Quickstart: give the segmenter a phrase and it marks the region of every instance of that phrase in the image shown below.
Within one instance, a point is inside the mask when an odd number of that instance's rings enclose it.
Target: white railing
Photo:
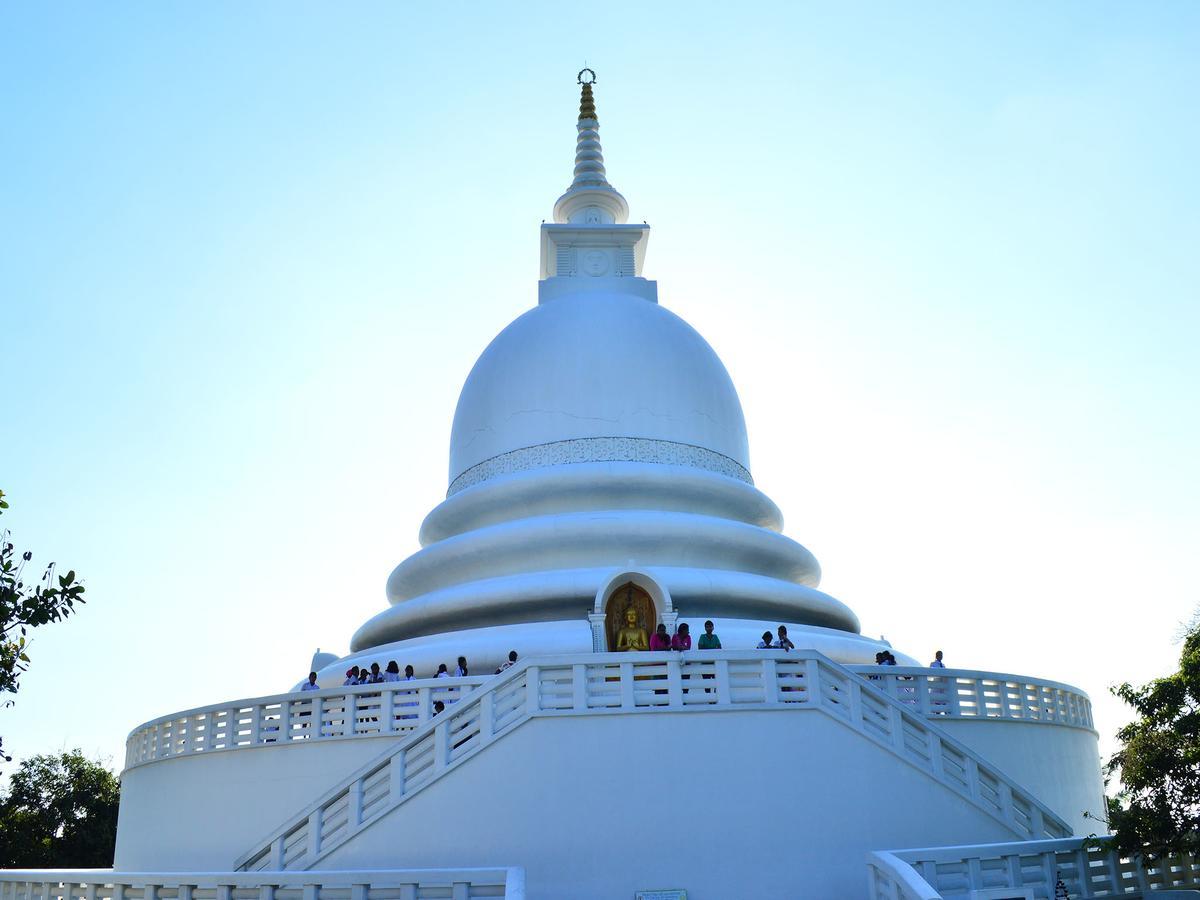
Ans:
[[[100,869],[70,870],[0,870],[0,900],[436,900],[481,900],[485,898],[525,899],[525,875],[522,867],[490,868],[385,870],[323,870],[307,872],[161,873],[121,872]]]
[[[1062,683],[1007,674],[971,670],[878,666],[849,666],[851,670],[866,678],[889,695],[926,715],[971,718],[1004,718],[1067,725],[1094,730],[1090,700],[1083,691]]]
[[[1098,844],[1097,839],[1077,838],[891,851],[884,854],[868,853],[867,866],[871,900],[894,900],[899,897],[915,896],[924,900],[970,898],[973,892],[1001,889],[1031,890],[1036,898],[1054,898],[1056,883],[1061,880],[1072,899],[1148,893],[1152,891],[1194,888],[1200,885],[1200,858],[1185,853],[1149,862],[1140,857],[1125,857]],[[880,878],[882,856],[892,863],[902,862],[933,894],[889,894],[888,878]]]
[[[885,852],[869,852],[867,859],[869,894],[869,900],[944,900],[939,893],[932,887],[908,864],[891,853]]]
[[[170,757],[237,748],[272,745],[294,741],[403,734],[430,720],[434,702],[440,700],[449,707],[492,676],[472,676],[460,678],[428,679],[290,693],[217,704],[168,715],[136,727],[127,738],[126,768]]]
[[[820,711],[835,718],[961,795],[966,801],[1006,825],[1017,837],[1036,838],[1070,835],[1070,827],[1029,794],[944,731],[841,666],[813,651],[693,651],[681,654],[667,652],[588,654],[528,659],[503,673],[348,777],[263,840],[235,863],[235,869],[304,869],[471,756],[533,717],[683,712],[724,711],[754,708]]]

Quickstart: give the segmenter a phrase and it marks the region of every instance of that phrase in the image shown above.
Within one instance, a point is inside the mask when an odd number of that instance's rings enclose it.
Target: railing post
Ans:
[[[348,806],[347,811],[348,822],[347,832],[354,832],[362,823],[363,801],[363,783],[362,778],[358,778],[348,787]]]
[[[899,754],[905,755],[905,746],[903,720],[903,713],[897,706],[889,706],[889,724],[891,731],[891,737],[893,745]]]
[[[262,742],[261,725],[262,713],[261,705],[255,704],[252,709],[251,726],[251,731],[249,744],[256,745]]]
[[[861,682],[855,680],[850,682],[848,690],[849,692],[849,715],[851,724],[857,729],[863,728],[863,713],[862,694],[864,687]]]
[[[620,665],[620,680],[619,684],[621,700],[621,707],[624,709],[633,709],[636,705],[636,700],[634,690],[634,685],[633,664],[629,662],[622,662]]]
[[[259,888],[259,900],[274,900],[275,892],[275,887],[274,885],[263,883]]]
[[[932,708],[930,700],[930,678],[922,676],[916,676],[911,683],[914,687],[916,691],[916,706],[922,716],[928,717],[931,714]]]
[[[1015,818],[1011,786],[1007,782],[997,779],[997,793],[1001,814],[1005,821],[1015,823]],[[1029,836],[1033,838],[1034,834]]]
[[[1047,837],[1043,813],[1040,808],[1033,803],[1031,797],[1030,806],[1030,815],[1032,835],[1031,836],[1033,840],[1038,840]]]
[[[572,668],[572,701],[573,709],[577,712],[586,712],[588,708],[587,688],[588,684],[588,667],[584,664],[574,664]]]
[[[284,869],[284,838],[281,834],[273,840],[271,844],[271,868],[278,870]]]
[[[526,669],[526,713],[530,718],[536,715],[541,711],[540,704],[540,669],[536,666],[531,666]]]
[[[319,900],[319,885],[310,883],[303,886],[302,893],[302,900]],[[313,877],[320,877],[318,874]]]
[[[805,674],[807,702],[815,708],[821,706],[823,701],[820,674],[820,665],[818,660],[811,658],[805,661]]]
[[[317,739],[323,736],[324,697],[318,696],[311,700],[308,733],[309,739]]]
[[[394,729],[394,690],[389,689],[381,692],[380,708],[381,733],[392,733]]]
[[[406,764],[407,750],[401,749],[392,756],[389,761],[389,789],[390,803],[395,806],[404,796],[406,788]]]
[[[306,844],[306,863],[310,866],[314,863],[321,850],[322,809],[318,807],[309,815],[307,827]]]
[[[729,670],[729,664],[727,659],[717,659],[714,664],[714,672],[717,695],[719,705],[728,705],[733,704]]]
[[[432,695],[431,689],[427,687],[420,687],[417,693],[417,711],[418,727],[428,721],[431,717]]]
[[[479,697],[478,733],[478,746],[482,747],[485,743],[490,743],[494,733],[494,691],[487,691]]]
[[[926,732],[928,751],[930,758],[932,772],[938,780],[944,780],[943,748],[940,736],[931,730]]]
[[[977,761],[972,754],[965,757],[965,776],[967,780],[970,796],[977,801],[981,801],[980,779]]]
[[[680,660],[676,657],[667,661],[668,669],[667,673],[668,679],[668,707],[682,707],[683,703],[682,684],[680,665]]]
[[[763,702],[767,704],[779,704],[779,689],[776,668],[775,659],[767,657],[761,660],[760,677],[762,682],[763,696]]]
[[[290,742],[291,738],[291,701],[285,700],[281,703],[280,710],[279,732],[278,737],[279,742]]]
[[[449,722],[447,714],[443,714],[443,720],[436,725],[434,731],[434,757],[433,768],[435,773],[439,773],[447,767],[449,752]]]
[[[351,889],[350,900],[368,900],[368,894],[369,884],[354,884]]]

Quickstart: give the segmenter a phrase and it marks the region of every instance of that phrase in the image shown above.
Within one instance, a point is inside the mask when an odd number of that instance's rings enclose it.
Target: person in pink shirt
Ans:
[[[682,651],[691,650],[692,644],[687,622],[679,624],[676,634],[671,637],[671,650]]]
[[[656,631],[650,638],[649,648],[651,651],[671,649],[671,639],[667,633],[665,624],[660,623],[657,627]]]

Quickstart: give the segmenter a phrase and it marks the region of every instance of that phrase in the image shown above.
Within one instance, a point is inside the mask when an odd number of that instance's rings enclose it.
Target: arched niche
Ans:
[[[617,631],[624,626],[625,609],[632,605],[638,612],[638,624],[651,635],[659,622],[667,623],[669,632],[673,627],[676,615],[668,589],[650,574],[639,571],[624,571],[615,573],[604,581],[596,595],[592,612],[589,617],[593,632],[593,649],[597,652],[614,649]]]

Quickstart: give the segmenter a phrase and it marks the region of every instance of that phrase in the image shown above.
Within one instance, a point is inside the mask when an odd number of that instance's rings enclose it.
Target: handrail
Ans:
[[[1061,880],[1072,898],[1105,897],[1177,888],[1194,888],[1200,884],[1200,855],[1176,854],[1148,862],[1141,856],[1125,857],[1107,846],[1104,838],[1071,838],[888,851],[890,855],[907,865],[939,894],[963,896],[974,890],[994,888],[1033,888],[1039,896],[1054,897],[1056,883]],[[873,893],[870,900],[880,900],[890,895]]]
[[[1070,827],[1035,798],[949,734],[840,665],[814,651],[690,651],[682,654],[669,652],[582,654],[527,659],[494,678],[443,715],[421,726],[337,784],[238,859],[234,868],[246,870],[308,867],[454,767],[534,717],[778,709],[817,710],[835,718],[932,777],[1023,838],[1070,835]]]
[[[1094,731],[1090,699],[1086,693],[1075,687],[1051,680],[978,670],[856,665],[846,667],[864,677],[893,697],[926,715],[959,718],[1002,718],[1073,726]]]
[[[913,867],[892,853],[884,851],[873,851],[867,853],[868,885],[868,900],[943,900],[942,895],[920,876]]]
[[[321,870],[298,872],[127,872],[104,869],[52,870],[0,870],[0,900],[168,900],[190,900],[198,891],[220,900],[246,896],[247,890],[257,890],[260,897],[281,900],[387,900],[430,900],[449,897],[459,900],[502,897],[508,900],[525,900],[525,873],[523,867],[485,867],[481,868],[425,869]]]
[[[429,679],[288,693],[219,703],[163,716],[133,728],[127,740],[126,769],[175,756],[230,749],[269,746],[300,740],[364,737],[404,733],[432,718],[432,701],[440,699],[448,705],[463,697],[463,687],[477,687],[493,676],[470,676],[465,678]],[[1075,687],[1048,680],[975,670],[904,667],[846,666],[895,699],[927,717],[1008,719],[1093,729],[1090,699]],[[386,717],[387,693],[391,692],[392,718]],[[315,715],[321,718],[321,728],[313,728]],[[352,701],[354,716],[344,714]]]
[[[245,747],[275,745],[289,742],[405,733],[429,720],[436,699],[450,706],[493,676],[444,677],[287,693],[215,704],[160,717],[133,728],[126,742],[126,769],[169,757]]]

